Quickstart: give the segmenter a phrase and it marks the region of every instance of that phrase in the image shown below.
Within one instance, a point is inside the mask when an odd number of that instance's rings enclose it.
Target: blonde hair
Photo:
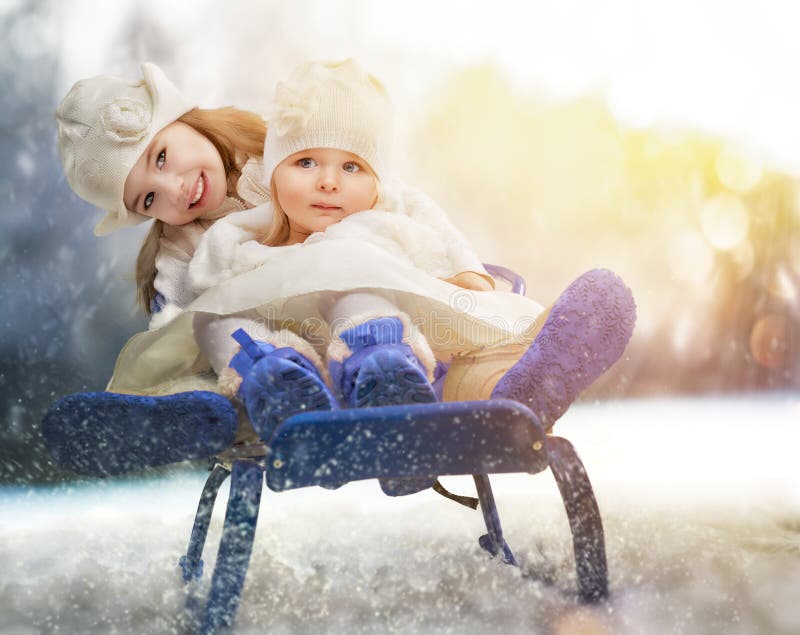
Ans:
[[[263,119],[254,113],[229,107],[214,109],[204,109],[194,108],[176,120],[190,126],[211,141],[220,155],[227,178],[228,195],[237,195],[237,182],[241,175],[241,168],[250,158],[262,156],[267,126]],[[159,246],[159,241],[164,231],[164,221],[154,220],[152,226],[142,243],[136,262],[135,275],[138,303],[148,315],[152,314],[151,304],[156,295],[154,284],[156,273],[155,259]]]
[[[276,246],[281,245],[289,239],[290,231],[288,217],[279,202],[274,177],[270,180],[270,194],[272,209],[272,217],[269,230],[266,235],[262,240],[262,243],[269,246]]]

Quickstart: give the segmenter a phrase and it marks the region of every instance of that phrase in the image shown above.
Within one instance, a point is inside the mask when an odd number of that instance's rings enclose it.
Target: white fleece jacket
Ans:
[[[493,283],[477,255],[463,236],[453,225],[443,211],[425,194],[396,181],[385,188],[381,202],[374,209],[354,214],[320,232],[314,233],[303,243],[278,247],[269,247],[258,242],[258,237],[264,234],[272,215],[271,204],[265,204],[242,213],[230,215],[216,223],[202,235],[188,266],[188,281],[195,296],[234,277],[256,268],[275,257],[280,257],[288,251],[302,250],[304,246],[330,240],[351,239],[367,242],[401,260],[404,264],[421,270],[434,278],[446,278],[465,271],[474,271]],[[309,262],[308,271],[312,272],[325,263]]]

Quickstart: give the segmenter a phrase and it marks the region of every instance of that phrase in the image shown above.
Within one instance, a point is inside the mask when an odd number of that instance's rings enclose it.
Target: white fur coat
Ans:
[[[446,278],[465,271],[474,271],[491,280],[473,249],[438,206],[423,193],[396,182],[385,189],[381,203],[374,209],[354,214],[320,232],[312,234],[304,243],[280,247],[269,247],[259,243],[258,238],[265,233],[271,219],[272,211],[269,203],[244,212],[229,215],[215,223],[202,237],[188,267],[188,280],[192,293],[198,294],[236,276],[259,267],[273,258],[282,256],[289,250],[301,250],[320,241],[350,239],[367,242],[408,265],[419,269],[436,278]],[[309,262],[308,272],[325,263]]]

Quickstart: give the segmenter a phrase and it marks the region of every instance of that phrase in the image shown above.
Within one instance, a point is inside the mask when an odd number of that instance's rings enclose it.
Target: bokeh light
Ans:
[[[754,269],[755,261],[755,251],[752,242],[748,240],[744,240],[727,252],[734,267],[734,274],[736,282],[740,282],[748,278]]]
[[[791,242],[789,252],[789,262],[796,276],[800,276],[800,237],[795,237]]]
[[[750,351],[757,362],[766,368],[773,369],[783,368],[791,355],[790,323],[786,316],[778,314],[770,314],[758,319],[751,330],[750,341]]]
[[[721,183],[730,189],[740,193],[750,191],[762,180],[763,168],[761,162],[752,156],[744,154],[731,146],[726,146],[718,153],[715,165],[716,171]]]
[[[670,270],[678,280],[695,285],[700,285],[706,282],[713,267],[714,261],[714,255],[706,242],[700,234],[693,230],[687,230],[674,237],[669,247],[668,257]]]
[[[703,206],[700,217],[701,226],[705,238],[716,248],[720,250],[727,250],[736,246],[746,238],[749,224],[748,211],[741,199],[734,195],[723,192],[708,200]]]
[[[797,298],[797,288],[795,283],[793,282],[792,277],[787,268],[780,266],[774,272],[770,280],[769,287],[770,293],[779,298],[784,300],[793,301]]]

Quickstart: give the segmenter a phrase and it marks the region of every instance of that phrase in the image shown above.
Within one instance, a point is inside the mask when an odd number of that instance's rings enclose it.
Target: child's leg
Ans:
[[[444,401],[496,398],[510,398],[528,405],[539,417],[546,429],[551,427],[580,393],[592,383],[620,357],[632,334],[635,318],[635,304],[630,291],[619,277],[607,270],[592,270],[579,277],[562,293],[550,309],[538,319],[528,335],[536,334],[531,346],[515,344],[481,350],[453,360],[445,381]]]
[[[218,374],[220,392],[231,398],[236,397],[242,402],[257,433],[262,440],[267,441],[279,423],[292,415],[311,410],[329,410],[337,407],[335,399],[325,384],[326,370],[313,347],[297,335],[287,330],[271,331],[247,314],[226,317],[198,314],[194,322],[195,336],[200,348]]]
[[[240,344],[232,338],[231,334],[239,329],[243,329],[249,333],[254,333],[260,325],[254,320],[256,316],[245,313],[233,316],[221,316],[199,313],[194,316],[193,324],[194,336],[199,348],[219,378],[219,384],[220,392],[230,397],[234,396],[242,380],[235,371],[229,367],[231,360],[240,348]]]
[[[493,389],[502,378],[526,352],[540,332],[555,304],[555,302],[536,316],[535,320],[515,342],[500,345],[488,346],[475,350],[466,351],[454,357],[446,368],[446,374],[439,381],[441,385],[442,401],[491,400]]]

